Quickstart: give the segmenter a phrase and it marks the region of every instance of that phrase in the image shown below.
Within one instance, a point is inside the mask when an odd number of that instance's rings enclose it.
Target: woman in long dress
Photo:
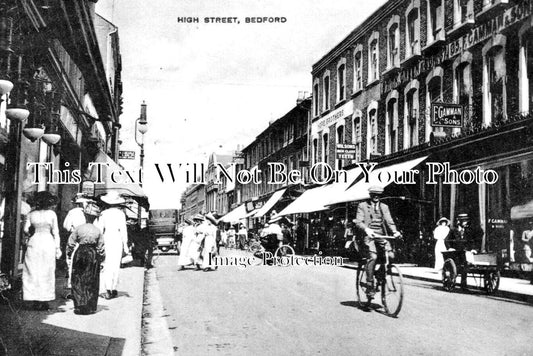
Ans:
[[[29,213],[24,228],[24,232],[29,235],[31,230],[33,233],[29,238],[25,255],[23,269],[23,300],[28,301],[33,301],[35,309],[42,310],[48,309],[48,302],[55,299],[55,277],[56,259],[61,257],[60,241],[57,216],[54,209],[58,201],[57,197],[46,191],[42,191],[35,194],[33,201],[34,205],[34,210]]]
[[[433,236],[436,241],[435,248],[435,264],[434,269],[438,272],[442,270],[444,264],[444,260],[442,252],[447,250],[445,243],[445,240],[448,236],[450,232],[449,222],[450,222],[447,218],[443,217],[437,222],[437,226],[433,232]]]
[[[123,251],[126,255],[129,251],[127,244],[128,240],[127,233],[127,227],[125,214],[122,210],[120,205],[125,203],[124,199],[120,197],[118,193],[111,191],[100,198],[107,208],[103,211],[95,224],[99,227],[104,237],[105,253],[105,259],[103,273],[104,285],[106,290],[105,297],[107,300],[118,296],[117,288],[119,277],[120,268]]]
[[[104,240],[101,232],[99,228],[92,224],[98,213],[98,209],[90,209],[95,205],[90,204],[84,211],[87,222],[75,228],[69,238],[67,248],[67,256],[72,257],[72,296],[75,308],[74,313],[79,314],[91,314],[96,312],[99,292],[100,272],[100,265],[105,255],[104,246]]]

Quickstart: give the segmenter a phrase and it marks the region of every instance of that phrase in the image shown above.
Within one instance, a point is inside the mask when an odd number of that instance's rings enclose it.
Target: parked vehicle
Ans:
[[[150,230],[155,236],[157,243],[157,248],[162,252],[167,252],[174,250],[179,251],[180,240],[178,230],[178,226],[177,221],[178,211],[174,209],[154,209],[149,212],[148,226]]]

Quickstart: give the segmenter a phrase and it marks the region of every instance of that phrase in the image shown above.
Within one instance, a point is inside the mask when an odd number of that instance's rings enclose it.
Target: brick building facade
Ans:
[[[495,170],[501,179],[495,184],[479,183],[456,185],[443,183],[441,178],[437,185],[424,184],[428,172],[422,169],[417,188],[389,185],[388,194],[409,192],[417,199],[433,203],[409,207],[402,203],[395,204],[401,218],[401,211],[417,212],[419,224],[409,233],[424,238],[430,235],[430,228],[439,216],[453,217],[462,212],[468,212],[485,232],[481,249],[496,250],[507,249],[512,256],[512,235],[520,234],[523,222],[511,213],[512,209],[530,201],[533,197],[527,188],[531,185],[533,173],[530,140],[533,77],[532,0],[391,0],[381,7],[313,65],[312,74],[313,95],[311,141],[312,162],[325,162],[336,168],[351,168],[353,163],[368,160],[387,166],[425,155],[431,161],[448,162],[451,168],[459,171],[477,168]],[[433,114],[434,104],[459,105],[463,111],[460,124],[448,127]],[[336,144],[355,144],[357,159],[348,161],[336,159]],[[493,221],[504,221],[503,227]]]

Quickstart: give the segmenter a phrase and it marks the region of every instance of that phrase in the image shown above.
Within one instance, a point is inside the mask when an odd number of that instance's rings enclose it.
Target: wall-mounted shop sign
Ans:
[[[119,159],[135,159],[135,151],[119,151]]]
[[[434,127],[446,127],[461,128],[463,125],[463,106],[458,104],[438,103],[431,103],[431,125]]]
[[[355,159],[356,149],[356,145],[354,144],[337,144],[336,149],[337,160],[338,159],[351,159],[351,160]]]
[[[353,115],[354,110],[353,106],[353,102],[351,100],[346,103],[323,117],[319,119],[312,124],[312,134],[315,134],[319,132],[333,124],[335,124],[340,121],[343,121],[345,117]]]
[[[386,93],[405,83],[417,78],[420,74],[424,73],[440,65],[444,62],[451,59],[474,46],[494,36],[503,30],[529,17],[533,12],[533,0],[525,0],[518,3],[479,25],[474,27],[462,36],[447,44],[435,55],[428,57],[422,57],[411,65],[404,68],[395,75],[390,76],[388,79],[383,78],[381,87],[382,93]]]

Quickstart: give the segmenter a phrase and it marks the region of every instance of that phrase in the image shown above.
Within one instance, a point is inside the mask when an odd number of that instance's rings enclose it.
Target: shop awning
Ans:
[[[523,205],[521,205],[515,206],[511,208],[510,216],[511,220],[529,219],[533,218],[533,201],[529,201],[529,202]]]
[[[240,221],[238,220],[244,219],[247,214],[246,208],[245,204],[242,204],[221,218],[221,221],[228,223],[236,223]]]
[[[259,218],[263,216],[269,212],[273,207],[281,198],[286,190],[287,189],[281,189],[281,190],[274,192],[267,202],[255,213],[253,217],[255,218]]]
[[[277,215],[286,215],[302,213],[308,213],[327,209],[325,203],[327,202],[329,193],[331,189],[332,185],[327,185],[314,188],[307,190],[299,197],[290,204]]]
[[[254,215],[261,209],[259,208],[257,209],[255,209],[246,214],[244,218],[254,217]]]
[[[148,198],[139,184],[133,183],[128,183],[124,180],[125,176],[121,176],[120,179],[117,179],[117,183],[111,181],[111,172],[117,171],[125,171],[121,167],[106,154],[104,152],[100,151],[94,162],[99,163],[106,163],[108,166],[102,166],[102,173],[103,183],[96,183],[98,178],[98,170],[96,166],[93,166],[90,172],[89,180],[93,181],[95,189],[94,195],[97,196],[105,193],[110,190],[117,191],[120,195],[134,199],[143,207],[148,210],[149,208]]]
[[[369,182],[367,183],[362,175],[358,177],[356,182],[348,186],[343,193],[335,196],[335,200],[330,200],[329,205],[346,202],[364,200],[369,198],[368,191],[369,187],[373,185],[378,185],[384,187],[391,183],[386,181],[390,173],[393,177],[396,171],[397,173],[404,172],[412,169],[427,159],[428,156],[424,156],[419,158],[404,162],[381,168],[376,168],[370,173]],[[381,181],[379,178],[381,173]]]
[[[341,196],[349,185],[361,174],[362,170],[358,167],[347,171],[346,172],[346,179],[342,176],[339,177],[339,182],[334,183],[310,189],[306,191],[292,203],[279,213],[279,215],[286,215],[300,213],[306,213],[324,210],[328,208],[333,197]]]

